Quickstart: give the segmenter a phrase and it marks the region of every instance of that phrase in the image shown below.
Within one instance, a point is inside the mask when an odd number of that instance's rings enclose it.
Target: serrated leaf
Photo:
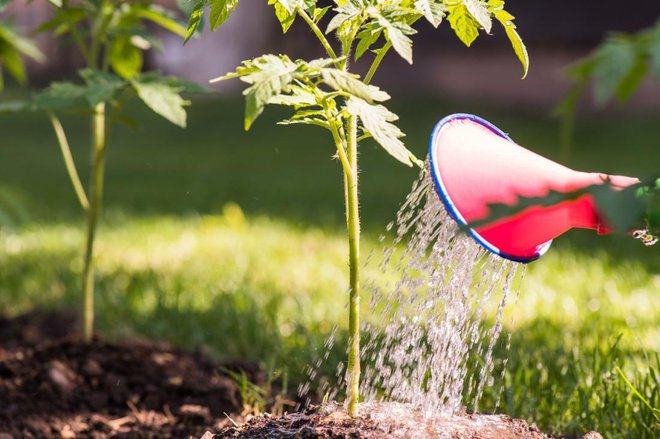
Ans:
[[[276,16],[282,27],[283,33],[286,33],[294,22],[296,15],[295,13],[291,13],[281,4],[279,0],[269,0],[268,4],[273,5],[275,12]]]
[[[488,7],[483,1],[479,0],[464,0],[464,4],[466,8],[470,14],[481,26],[487,34],[491,34],[492,22],[491,17],[489,12]]]
[[[358,117],[363,126],[363,130],[369,133],[388,153],[401,162],[409,166],[412,166],[411,156],[413,156],[400,139],[404,135],[398,127],[390,122],[398,120],[397,116],[382,105],[374,105],[356,97],[350,97],[346,103],[346,111],[351,114]]]
[[[122,34],[115,37],[110,44],[109,53],[109,61],[112,68],[118,75],[125,79],[130,79],[138,75],[142,69],[143,57],[142,51],[132,44],[130,35],[126,34]]]
[[[140,99],[153,111],[166,119],[172,123],[181,127],[186,127],[186,112],[185,108],[190,102],[182,98],[179,93],[180,90],[169,85],[165,82],[158,82],[151,80],[142,82],[141,78],[130,80]]]
[[[228,19],[231,13],[235,9],[237,5],[239,0],[206,0],[209,1],[211,6],[209,20],[210,27],[212,31],[213,31]]]
[[[240,80],[253,85],[247,89],[243,93],[246,97],[245,122],[245,129],[248,130],[256,119],[262,113],[265,106],[273,96],[281,94],[283,90],[287,90],[290,84],[295,78],[294,73],[298,70],[299,65],[293,62],[286,56],[265,55],[251,61],[245,62],[243,67],[238,69],[235,76],[240,76]]]
[[[354,17],[354,14],[350,14],[338,13],[332,18],[327,27],[325,33],[328,34],[336,30],[345,23],[349,20]]]
[[[345,91],[368,102],[378,102],[387,100],[391,97],[387,93],[374,86],[366,84],[359,79],[356,75],[334,68],[326,68],[321,70],[322,77],[325,83],[334,89],[340,91]]]
[[[314,8],[312,15],[312,20],[316,23],[318,23],[326,14],[331,7],[332,6],[327,6],[322,8],[318,8],[318,7]]]
[[[198,0],[194,7],[191,13],[189,20],[188,26],[184,40],[184,44],[188,42],[195,33],[199,27],[201,23],[203,17],[204,11],[206,4],[206,0]]]
[[[378,17],[378,21],[385,30],[385,34],[389,42],[391,42],[394,49],[400,56],[410,64],[413,64],[412,55],[412,41],[409,37],[405,36],[416,33],[410,26],[403,22],[391,21],[381,15]]]
[[[427,21],[433,25],[436,29],[440,25],[444,17],[447,10],[443,3],[433,0],[416,0],[414,4],[415,9],[425,17]]]
[[[511,43],[513,48],[516,55],[520,61],[523,67],[524,71],[522,78],[523,79],[526,77],[529,69],[529,58],[527,50],[521,38],[517,32],[514,26],[505,26],[505,32]]]
[[[458,5],[453,5],[448,7],[448,20],[452,29],[458,37],[466,46],[470,46],[478,36],[479,23],[471,16],[465,5],[462,4]]]
[[[358,43],[356,47],[355,52],[354,59],[357,61],[373,44],[377,42],[382,32],[381,28],[377,26],[377,23],[370,23],[357,35]]]

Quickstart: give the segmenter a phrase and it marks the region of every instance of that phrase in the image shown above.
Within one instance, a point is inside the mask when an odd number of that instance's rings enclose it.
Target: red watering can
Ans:
[[[449,213],[460,225],[468,227],[468,231],[476,241],[488,250],[504,258],[525,263],[536,260],[546,252],[552,243],[552,239],[573,228],[595,229],[602,234],[611,231],[596,209],[592,196],[587,194],[549,206],[533,206],[511,216],[493,221],[483,226],[471,227],[467,226],[490,216],[489,204],[515,205],[520,197],[544,197],[551,191],[569,193],[589,186],[608,183],[615,187],[623,188],[638,183],[637,178],[576,171],[545,158],[518,145],[505,133],[487,121],[476,116],[467,114],[454,114],[443,119],[436,125],[430,138],[429,153],[431,172],[436,190]]]

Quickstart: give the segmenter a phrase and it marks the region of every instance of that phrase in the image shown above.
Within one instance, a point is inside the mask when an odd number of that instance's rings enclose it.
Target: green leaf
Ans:
[[[0,67],[4,66],[9,73],[14,77],[19,84],[25,84],[27,77],[23,62],[18,51],[14,47],[4,44],[0,46]]]
[[[84,105],[86,106],[85,96],[86,88],[83,86],[69,82],[54,82],[45,90],[35,95],[32,101],[33,108],[43,110],[53,110]]]
[[[471,45],[478,36],[479,23],[473,18],[464,4],[454,5],[448,6],[448,12],[449,14],[447,18],[451,27],[460,40],[468,47]]]
[[[620,85],[631,73],[638,61],[638,56],[637,47],[632,39],[624,36],[618,36],[608,40],[602,45],[598,49],[595,54],[595,63],[593,72],[595,92],[595,97],[598,103],[603,103],[613,96]]]
[[[400,139],[404,135],[398,127],[390,122],[398,120],[397,116],[382,105],[373,105],[366,101],[356,97],[352,97],[347,100],[345,109],[348,113],[358,117],[363,125],[363,130],[371,135],[388,153],[401,162],[412,167],[412,153],[408,150]]]
[[[280,125],[292,125],[297,124],[310,125],[314,125],[322,127],[330,130],[330,126],[326,120],[322,117],[295,117],[277,122]]]
[[[486,32],[487,34],[491,34],[492,22],[491,17],[488,8],[487,4],[480,0],[464,0],[464,4],[466,8],[470,14],[479,24]]]
[[[296,11],[297,8],[300,4],[300,0],[277,0],[289,13],[289,14],[293,15]]]
[[[377,42],[382,32],[382,27],[381,29],[375,21],[371,23],[367,24],[363,30],[357,34],[358,43],[356,47],[354,58],[357,61],[373,44]]]
[[[70,32],[75,26],[84,21],[87,17],[87,11],[81,7],[72,7],[70,6],[65,9],[55,9],[53,19],[43,22],[35,31],[36,34],[54,30],[55,36],[61,36]]]
[[[11,101],[0,101],[0,113],[6,112],[9,113],[17,112],[27,110],[31,108],[31,103],[28,101],[19,101],[13,100]]]
[[[32,59],[38,62],[43,62],[46,58],[33,41],[18,34],[0,22],[0,40],[13,47],[22,55]]]
[[[620,104],[625,104],[637,90],[642,81],[645,77],[648,71],[648,66],[644,57],[639,54],[634,65],[620,81],[615,90],[616,97]]]
[[[440,25],[445,15],[447,10],[446,6],[442,3],[438,1],[432,0],[416,0],[414,4],[415,9],[425,17],[427,21],[433,25],[436,29]]]
[[[510,41],[516,55],[522,64],[524,72],[522,78],[523,79],[527,76],[529,68],[529,58],[527,50],[520,36],[516,30],[516,27],[513,21],[515,17],[503,9],[504,5],[504,1],[500,0],[489,0],[490,11],[501,24],[504,28],[507,36]]]
[[[98,103],[110,101],[118,91],[126,85],[126,82],[112,73],[96,71],[91,69],[85,69],[80,72],[80,76],[84,79],[86,86],[84,95],[91,107],[95,107]]]
[[[316,98],[313,93],[296,86],[291,86],[292,93],[288,95],[282,94],[276,95],[269,98],[268,104],[291,106],[297,108],[312,106],[317,104]]]
[[[390,21],[382,15],[378,17],[378,21],[385,30],[386,37],[391,42],[394,49],[400,56],[410,64],[413,64],[412,55],[412,40],[406,36],[417,32],[404,22],[396,21]]]
[[[291,13],[283,6],[279,0],[269,0],[269,4],[274,6],[276,16],[282,27],[284,33],[286,33],[293,23],[296,17],[296,13]]]
[[[185,33],[184,44],[188,42],[191,37],[195,34],[201,23],[203,17],[204,11],[206,4],[206,0],[198,0],[193,9],[191,13],[186,34]]]
[[[649,42],[647,51],[649,56],[649,62],[653,72],[656,78],[660,78],[660,24],[658,24],[651,32],[649,35]]]
[[[323,68],[321,72],[324,82],[334,89],[340,91],[345,91],[370,103],[376,101],[378,102],[387,100],[391,97],[386,93],[375,86],[366,84],[360,80],[358,76],[335,68]]]
[[[313,22],[317,23],[323,18],[331,7],[332,6],[325,6],[327,7],[320,8],[316,7],[313,11],[312,16]]]
[[[524,71],[522,78],[523,79],[527,76],[529,68],[529,58],[527,50],[521,38],[517,32],[515,26],[505,26],[505,32],[511,43],[513,48],[516,55],[520,61],[523,67]]]
[[[239,76],[242,81],[253,85],[242,92],[246,96],[245,127],[247,131],[262,112],[265,106],[273,96],[280,95],[283,91],[288,92],[290,83],[298,76],[301,65],[293,62],[286,56],[265,55],[255,59],[243,62],[243,67],[239,67],[235,73],[227,75],[221,79],[226,79]]]
[[[139,97],[151,110],[160,115],[172,123],[181,127],[186,127],[186,113],[185,108],[190,102],[183,99],[179,94],[180,90],[168,84],[166,78],[161,82],[157,82],[152,77],[145,81],[143,77],[130,80]]]
[[[134,5],[135,14],[141,18],[154,22],[163,28],[175,34],[185,38],[187,34],[186,28],[173,18],[167,10],[157,5],[150,4],[148,5]]]
[[[238,0],[210,0],[211,7],[209,21],[211,30],[213,31],[228,19],[231,13],[236,7],[238,3]]]
[[[112,40],[109,50],[109,61],[112,68],[118,75],[125,79],[130,79],[138,75],[142,69],[143,57],[142,51],[132,44],[130,35],[126,34],[120,34]]]
[[[340,26],[347,22],[352,18],[355,17],[355,14],[337,14],[331,19],[324,33],[328,34],[333,31],[339,29]]]

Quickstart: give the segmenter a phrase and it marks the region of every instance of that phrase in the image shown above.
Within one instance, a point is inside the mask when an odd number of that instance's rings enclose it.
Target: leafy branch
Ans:
[[[656,79],[660,79],[660,21],[654,26],[634,34],[614,34],[610,36],[588,56],[579,61],[568,69],[567,74],[573,81],[573,85],[564,98],[555,109],[555,114],[561,118],[561,138],[564,159],[567,160],[570,153],[571,141],[578,104],[590,85],[593,85],[593,96],[596,104],[602,105],[614,99],[623,106],[635,94],[644,78],[650,75]]]

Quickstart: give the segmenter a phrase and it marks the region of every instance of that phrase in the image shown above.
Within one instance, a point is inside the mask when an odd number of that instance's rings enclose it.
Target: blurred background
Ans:
[[[256,359],[268,369],[281,368],[297,380],[304,379],[303,367],[320,353],[324,339],[335,324],[344,329],[347,278],[341,170],[328,137],[313,127],[284,127],[273,124],[287,115],[287,111],[269,107],[249,133],[243,132],[242,82],[232,81],[220,83],[212,94],[193,98],[185,131],[136,106],[128,109],[137,126],[117,125],[110,136],[104,215],[99,239],[98,326],[105,337],[157,337],[186,347],[202,347],[221,357]],[[519,300],[507,309],[507,329],[513,332],[508,372],[500,378],[506,389],[500,411],[534,420],[547,432],[578,432],[588,416],[590,428],[626,429],[615,423],[618,408],[637,418],[631,404],[639,404],[628,388],[613,375],[614,366],[622,366],[639,384],[658,389],[648,370],[658,368],[657,354],[660,350],[660,246],[646,248],[626,235],[599,237],[588,231],[574,231],[559,239],[547,256],[529,266]],[[552,159],[560,160],[559,123],[551,111],[571,86],[564,69],[591,52],[610,32],[634,32],[657,23],[660,9],[656,0],[644,0],[625,7],[615,0],[534,2],[510,0],[506,3],[530,52],[530,74],[521,81],[522,69],[500,27],[494,25],[492,35],[481,34],[472,47],[466,49],[444,22],[437,30],[423,24],[414,38],[414,66],[392,54],[373,81],[393,96],[387,106],[399,115],[407,146],[422,158],[434,123],[451,112],[478,113],[509,133],[518,143]],[[67,177],[52,130],[44,113],[0,113],[0,313],[14,315],[39,307],[78,307],[83,217]],[[234,69],[241,60],[272,52],[307,58],[322,56],[304,23],[296,23],[285,37],[267,2],[244,0],[218,32],[205,32],[184,47],[180,38],[165,34],[162,51],[149,52],[148,66],[202,83]],[[577,118],[569,164],[576,169],[639,176],[657,173],[660,168],[660,86],[651,74],[627,105],[594,106],[588,92]],[[365,255],[383,246],[379,240],[418,173],[402,166],[369,141],[361,145],[361,192]],[[36,90],[57,79],[73,78],[81,60],[46,34],[36,38],[47,57],[45,64],[29,63],[31,87]],[[84,114],[61,113],[83,182],[88,174],[89,128]],[[14,2],[2,13],[27,34],[50,15],[51,7],[44,1]],[[31,91],[10,86],[0,96],[0,101],[27,95]],[[329,364],[344,356],[336,347]],[[492,394],[486,407],[493,407],[498,395]],[[368,66],[357,64],[355,70],[363,73]],[[366,277],[379,275],[372,267]]]

